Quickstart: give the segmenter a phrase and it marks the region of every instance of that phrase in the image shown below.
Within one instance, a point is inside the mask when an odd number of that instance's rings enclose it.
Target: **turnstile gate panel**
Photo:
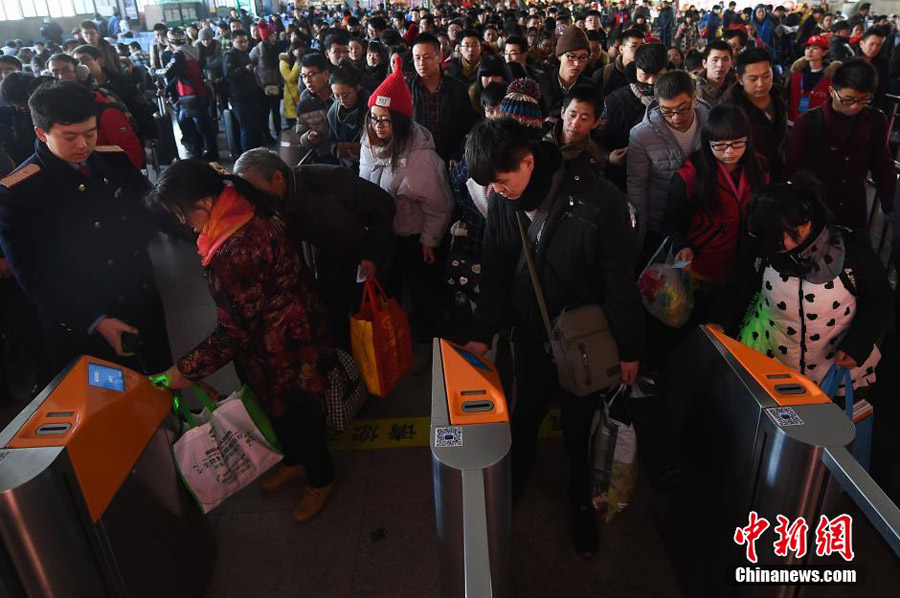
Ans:
[[[487,598],[513,596],[510,553],[511,549],[511,491],[509,453],[511,441],[506,403],[499,374],[493,365],[459,346],[437,338],[434,342],[431,439],[436,518],[442,594],[443,598],[470,597]]]
[[[172,461],[171,448],[180,426],[171,413],[171,395],[137,373],[100,359],[83,357],[70,364],[0,435],[0,571],[11,594],[47,597],[197,595],[202,592],[212,571],[215,555],[214,541],[202,514],[182,484]]]

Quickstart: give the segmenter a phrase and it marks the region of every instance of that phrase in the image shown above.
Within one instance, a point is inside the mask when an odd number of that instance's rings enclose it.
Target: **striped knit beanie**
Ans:
[[[499,110],[500,116],[507,116],[516,120],[525,126],[531,128],[541,129],[543,124],[543,116],[540,104],[541,94],[539,84],[532,78],[520,78],[511,82],[507,89],[507,93],[501,102]]]

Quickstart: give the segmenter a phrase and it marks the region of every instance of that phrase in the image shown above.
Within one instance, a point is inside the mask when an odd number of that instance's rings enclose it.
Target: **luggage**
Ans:
[[[150,142],[153,160],[156,172],[159,173],[161,165],[169,165],[179,157],[172,120],[172,115],[166,103],[165,99],[161,97],[157,97],[157,111],[153,118],[156,132],[156,139]]]
[[[182,478],[204,513],[209,512],[226,499],[249,485],[283,458],[270,423],[248,388],[244,386],[224,400],[214,404],[204,392],[196,392],[206,408],[201,416],[195,416],[186,407],[179,394],[174,395],[173,406],[189,427],[172,447],[173,456]]]
[[[232,160],[236,160],[242,153],[240,126],[234,110],[230,108],[222,110],[222,115],[226,137],[226,141]]]
[[[615,405],[621,413],[627,415],[627,409],[622,409],[629,386],[621,385],[612,394],[608,402],[602,399],[592,421],[590,440],[590,458],[592,470],[591,483],[592,504],[607,522],[616,514],[628,506],[637,483],[637,438],[633,422],[628,424],[618,419],[611,412]]]
[[[342,350],[337,349],[337,362],[327,375],[327,389],[325,394],[326,418],[328,428],[338,433],[343,432],[365,402],[368,395],[360,373],[352,357]]]
[[[362,374],[370,393],[382,397],[386,396],[412,368],[413,362],[412,342],[408,318],[395,298],[388,298],[376,280],[370,279],[365,282],[362,304],[359,312],[350,319],[350,331],[353,356]]]

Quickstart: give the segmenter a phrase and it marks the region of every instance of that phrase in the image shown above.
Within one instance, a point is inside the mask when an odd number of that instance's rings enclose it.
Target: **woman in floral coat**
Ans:
[[[209,289],[217,307],[217,325],[211,333],[166,373],[171,389],[185,388],[233,361],[240,379],[249,385],[269,417],[285,455],[284,461],[260,481],[263,492],[273,491],[306,472],[309,485],[293,516],[300,522],[309,519],[323,507],[334,486],[335,468],[326,444],[326,423],[322,397],[326,389],[326,376],[335,359],[329,345],[324,310],[295,244],[289,241],[284,223],[261,193],[240,178],[215,169],[201,160],[183,160],[166,168],[148,199],[150,206],[168,211],[199,234],[198,250],[209,280]]]

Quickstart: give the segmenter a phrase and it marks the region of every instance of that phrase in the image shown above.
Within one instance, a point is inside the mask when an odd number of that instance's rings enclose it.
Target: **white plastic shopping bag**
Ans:
[[[234,393],[225,400],[208,407],[210,414],[207,422],[198,425],[191,414],[182,407],[181,414],[191,427],[173,444],[173,454],[178,468],[184,481],[196,499],[204,513],[211,511],[227,498],[249,485],[282,459],[283,455],[271,445],[254,422],[238,393]]]

